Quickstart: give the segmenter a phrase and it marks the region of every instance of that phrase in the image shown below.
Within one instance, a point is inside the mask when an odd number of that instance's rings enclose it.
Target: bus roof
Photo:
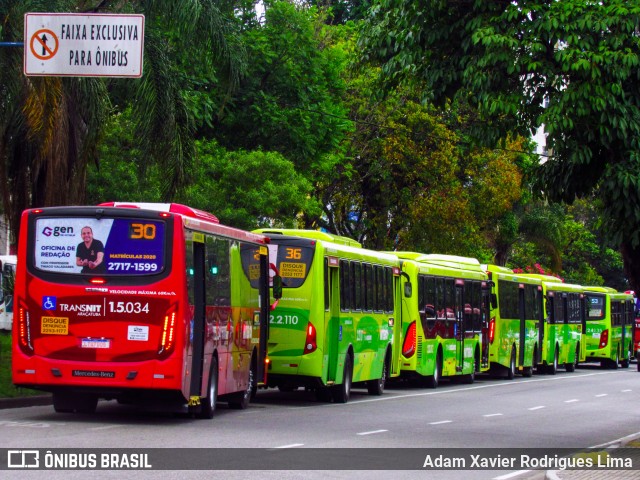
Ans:
[[[254,233],[267,234],[274,234],[286,236],[294,236],[330,242],[337,244],[358,248],[362,248],[362,245],[358,242],[350,238],[316,230],[294,229],[278,229],[267,228],[263,229],[259,229],[253,230]]]
[[[416,252],[400,251],[396,251],[387,253],[394,255],[403,260],[412,260],[419,263],[439,267],[445,267],[460,270],[464,270],[484,273],[484,271],[481,267],[479,262],[476,258],[439,254],[425,254]]]
[[[215,223],[220,223],[218,218],[214,215],[208,212],[177,203],[156,203],[134,202],[106,202],[98,205],[100,206],[104,206],[124,208],[138,208],[140,209],[176,213],[184,216],[201,219]]]
[[[486,264],[481,267],[495,280],[496,276],[508,281],[524,283],[536,285],[540,286],[542,282],[540,278],[536,275],[516,273],[510,268],[491,264]]]
[[[540,279],[541,281],[551,283],[563,283],[563,280],[559,278],[552,275],[538,274],[527,273],[523,273],[519,275],[523,275],[528,277]]]
[[[615,289],[610,287],[596,286],[588,286],[584,287],[585,292],[604,293],[619,293]]]

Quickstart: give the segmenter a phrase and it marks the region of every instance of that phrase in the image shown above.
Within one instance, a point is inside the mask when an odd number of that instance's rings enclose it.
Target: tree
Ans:
[[[226,150],[277,152],[292,162],[297,172],[305,176],[313,186],[312,196],[319,199],[326,184],[326,178],[342,163],[342,143],[352,127],[343,104],[344,82],[341,76],[347,61],[346,53],[334,43],[329,29],[316,9],[281,1],[266,3],[265,24],[243,31],[242,38],[248,53],[248,69],[237,90],[226,97],[211,127],[203,126],[198,131],[199,138],[215,138]],[[320,210],[304,212],[304,226],[318,226]]]
[[[296,172],[294,164],[276,152],[250,151],[228,151],[218,145],[213,141],[198,141],[199,160],[196,181],[177,199],[197,208],[212,212],[224,223],[239,228],[250,230],[260,227],[299,227],[298,218],[303,211],[311,215],[318,215],[320,210],[315,200],[310,196],[312,185],[304,176]]]
[[[147,165],[157,162],[163,169],[162,199],[169,200],[188,182],[195,153],[192,118],[181,93],[181,78],[174,66],[182,58],[189,56],[231,86],[237,83],[242,65],[242,50],[234,44],[235,23],[228,20],[233,10],[224,12],[218,9],[216,0],[191,0],[187,2],[156,0],[124,2],[76,0],[28,0],[22,1],[0,0],[1,41],[22,41],[24,12],[58,12],[145,13],[145,60],[143,78],[138,80],[104,80],[92,78],[26,77],[22,75],[22,50],[0,48],[0,180],[10,188],[3,190],[2,202],[13,232],[17,232],[20,212],[27,207],[79,203],[84,201],[87,165],[98,161],[97,146],[110,113],[133,104],[132,115],[136,144],[145,152],[139,159]]]
[[[603,2],[575,0],[554,1],[536,0],[497,1],[469,0],[448,1],[376,0],[361,41],[369,60],[382,61],[384,75],[391,84],[409,78],[424,85],[426,94],[440,104],[450,98],[467,100],[480,111],[484,120],[476,125],[474,136],[479,141],[492,146],[509,133],[529,134],[541,125],[545,125],[553,156],[540,167],[539,183],[550,199],[570,201],[595,191],[602,200],[609,234],[621,247],[629,280],[636,290],[640,289],[640,64],[640,4],[619,0]]]

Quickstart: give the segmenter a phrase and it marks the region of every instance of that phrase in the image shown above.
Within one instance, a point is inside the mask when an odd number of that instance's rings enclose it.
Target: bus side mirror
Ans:
[[[490,305],[491,309],[496,309],[498,306],[497,295],[494,293],[493,292],[490,296]]]
[[[282,298],[282,293],[283,285],[282,278],[280,275],[276,275],[272,278],[273,282],[273,298],[278,299]]]
[[[406,282],[404,285],[404,295],[406,298],[410,298],[412,295],[412,283],[410,282]]]

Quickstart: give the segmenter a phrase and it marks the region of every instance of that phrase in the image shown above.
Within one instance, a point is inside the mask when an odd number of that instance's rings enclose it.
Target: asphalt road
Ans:
[[[0,448],[17,449],[144,448],[164,448],[173,465],[187,469],[186,456],[175,448],[255,448],[243,452],[250,456],[266,449],[281,455],[283,470],[260,472],[260,479],[317,478],[461,478],[460,471],[423,471],[419,468],[403,471],[361,470],[368,460],[373,466],[381,461],[399,465],[407,448],[423,448],[422,458],[441,449],[472,449],[496,449],[501,453],[513,449],[547,448],[551,449],[592,447],[640,432],[640,410],[636,405],[640,387],[640,375],[634,367],[629,369],[609,370],[586,366],[573,373],[560,372],[555,376],[542,375],[527,379],[517,377],[514,381],[481,377],[472,385],[445,382],[436,390],[414,388],[404,385],[389,387],[381,397],[368,396],[365,390],[355,390],[348,404],[318,403],[311,392],[282,393],[276,390],[260,391],[257,400],[245,411],[230,410],[221,402],[213,420],[201,420],[166,413],[146,412],[112,402],[101,402],[95,415],[56,414],[50,405],[0,410]],[[327,471],[309,470],[296,465],[297,450],[310,448],[329,449],[324,457]],[[87,471],[43,472],[8,471],[2,478],[87,478]],[[126,473],[127,478],[202,478],[202,472],[169,470]],[[525,477],[527,472],[506,469],[464,471],[464,478],[484,479]],[[248,478],[256,471],[209,471],[206,478]],[[349,463],[355,448],[364,450],[352,460],[360,470],[334,470]],[[122,471],[91,472],[91,478],[122,477]]]

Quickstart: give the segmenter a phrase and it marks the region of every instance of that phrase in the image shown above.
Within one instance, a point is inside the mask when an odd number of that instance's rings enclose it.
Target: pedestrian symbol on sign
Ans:
[[[30,40],[30,49],[32,54],[37,58],[41,60],[48,60],[54,57],[57,51],[58,51],[59,43],[58,39],[54,32],[48,29],[41,29],[33,34]]]

